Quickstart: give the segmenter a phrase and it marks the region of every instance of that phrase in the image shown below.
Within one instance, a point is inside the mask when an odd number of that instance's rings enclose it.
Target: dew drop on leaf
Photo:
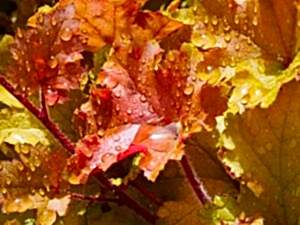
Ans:
[[[45,194],[45,190],[42,188],[40,188],[39,191],[38,191],[41,196],[44,196]]]
[[[56,68],[58,64],[58,62],[56,58],[57,57],[51,56],[49,61],[48,62],[49,67],[52,69]]]
[[[18,38],[22,39],[24,36],[22,30],[18,28],[16,34]]]
[[[240,20],[238,15],[236,14],[234,17],[234,22],[237,26],[239,24]]]
[[[116,152],[117,151],[121,151],[122,150],[121,145],[120,147],[119,145],[115,147]]]
[[[253,21],[252,19],[252,24],[253,26],[257,26],[258,24],[258,20],[257,16],[254,16]]]
[[[27,181],[31,181],[31,179],[32,179],[30,175],[27,175]]]
[[[72,30],[71,32],[70,28],[64,28],[61,33],[60,36],[60,37],[63,41],[67,41],[71,40],[72,36]]]
[[[114,157],[114,155],[110,153],[106,153],[101,157],[101,161],[104,163],[105,163],[110,160]]]
[[[218,23],[218,18],[215,16],[213,16],[212,21],[211,20],[212,25],[216,26]]]
[[[194,90],[194,89],[193,85],[189,84],[185,87],[184,92],[184,94],[188,96],[192,94]]]
[[[7,189],[3,187],[1,190],[2,195],[3,194],[6,194],[7,193]]]
[[[53,17],[51,20],[51,24],[52,26],[56,26],[57,24],[56,18]]]
[[[141,102],[146,102],[146,97],[143,95],[142,94],[140,98]]]
[[[6,181],[6,185],[10,186],[9,185],[13,182],[12,181],[10,178],[7,178]]]

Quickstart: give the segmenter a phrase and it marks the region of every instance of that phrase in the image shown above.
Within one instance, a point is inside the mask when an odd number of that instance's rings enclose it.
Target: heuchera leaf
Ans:
[[[63,103],[66,99],[67,95],[67,91],[79,88],[80,79],[82,74],[86,69],[86,66],[81,65],[84,51],[90,51],[95,52],[108,43],[112,43],[127,26],[137,12],[138,4],[134,1],[123,1],[112,3],[108,3],[105,1],[88,1],[84,3],[81,1],[61,1],[54,7],[49,9],[41,8],[39,12],[29,19],[28,28],[24,31],[18,28],[15,40],[11,49],[14,62],[10,70],[10,76],[12,80],[28,93],[36,92],[38,88],[43,88],[45,92],[48,104],[52,105],[58,102]],[[117,26],[110,18],[117,16]]]
[[[11,61],[12,60],[10,55],[9,46],[13,41],[13,37],[9,35],[5,35],[1,38],[0,45],[0,72],[5,73],[7,67]]]
[[[218,3],[200,2],[191,1],[189,4],[190,8],[169,9],[165,12],[175,19],[183,22],[192,25],[191,43],[184,44],[184,48],[187,49],[190,55],[195,55],[203,61],[198,67],[197,76],[212,85],[221,85],[228,89],[229,101],[228,105],[229,109],[232,113],[242,112],[247,108],[252,108],[258,105],[265,108],[269,106],[276,98],[279,88],[285,83],[295,78],[296,73],[290,71],[298,68],[298,54],[293,60],[285,58],[280,58],[280,54],[286,53],[278,53],[278,58],[274,58],[271,53],[266,54],[265,46],[261,42],[256,40],[252,34],[254,25],[248,29],[249,21],[246,19],[252,19],[253,15],[252,7],[256,7],[257,12],[253,16],[262,17],[259,7],[260,3],[252,1],[235,2],[219,1]],[[290,63],[288,70],[284,71],[278,62],[282,64],[285,59]],[[235,23],[232,21],[233,17],[241,19],[241,23]],[[185,21],[186,13],[193,21]],[[223,6],[222,10],[218,11],[216,6]],[[226,14],[232,10],[237,15]],[[281,3],[273,3],[278,7]],[[294,23],[291,20],[287,23]],[[277,50],[273,48],[269,51]],[[232,8],[226,9],[230,6]],[[261,34],[265,36],[268,34]]]
[[[12,96],[1,86],[0,87],[0,102],[10,107],[21,108],[22,108],[22,105]]]
[[[28,147],[28,153],[20,152],[20,160],[13,159],[12,161],[1,160],[0,165],[1,165],[0,178],[2,213],[23,212],[32,209],[37,209],[37,219],[40,224],[46,225],[55,223],[56,213],[61,216],[63,215],[70,200],[66,200],[70,197],[67,196],[60,201],[59,199],[52,199],[58,189],[63,190],[66,186],[62,181],[61,174],[64,167],[65,157],[60,150],[49,153],[47,149],[41,147],[33,149]]]
[[[299,206],[298,184],[299,176],[299,167],[297,161],[298,153],[297,149],[298,143],[298,125],[299,107],[297,103],[290,98],[298,98],[299,94],[299,85],[296,81],[284,86],[274,104],[268,109],[261,109],[257,108],[250,110],[239,116],[233,116],[229,114],[225,119],[225,130],[221,131],[220,145],[225,148],[220,150],[220,154],[223,162],[228,168],[233,177],[241,180],[243,184],[249,188],[253,194],[251,207],[247,209],[253,212],[261,213],[266,220],[266,224],[295,224],[298,222]],[[246,205],[250,198],[246,196],[240,200]]]
[[[296,2],[291,0],[287,1],[276,0],[258,1],[239,1],[235,0],[229,1],[225,0],[217,1],[204,0],[203,4],[208,11],[216,15],[218,20],[226,20],[230,24],[232,28],[248,36],[273,58],[288,63],[290,62],[295,53],[295,34],[297,14]]]
[[[180,135],[200,130],[204,125],[208,127],[214,123],[214,117],[222,113],[226,108],[226,98],[222,96],[221,90],[217,87],[209,87],[195,77],[194,72],[198,60],[189,59],[184,51],[180,51],[172,50],[164,54],[157,41],[147,41],[143,47],[136,47],[132,54],[127,55],[127,63],[123,68],[117,60],[120,55],[113,56],[104,64],[103,69],[98,78],[98,84],[103,86],[92,88],[90,100],[86,103],[75,113],[82,132],[95,134],[106,137],[105,129],[118,127],[124,124],[141,124],[140,133],[144,136],[145,140],[141,142],[137,140],[131,144],[142,144],[151,152],[152,141],[145,139],[151,137],[145,129],[143,124],[147,123],[162,129],[169,130],[163,127],[173,122],[174,131],[166,133],[165,139],[161,136],[157,142],[160,146],[158,151],[165,152],[164,160],[159,154],[149,153],[152,156],[146,160],[149,165],[144,166],[142,161],[141,166],[142,170],[152,167],[151,173],[144,172],[150,180],[154,180],[169,159],[179,159],[183,152],[180,147],[176,150],[175,146],[180,142]],[[180,129],[174,125],[180,121],[183,128],[183,132],[177,135]],[[106,151],[101,148],[101,143],[97,150],[101,155]],[[181,67],[171,67],[173,63],[177,64],[182,63]],[[101,166],[102,162],[97,159],[98,167],[107,170]],[[217,98],[219,102],[213,106],[210,102],[216,100]],[[112,146],[109,151],[114,151]],[[79,154],[76,157],[80,158]]]
[[[28,210],[37,209],[37,223],[43,225],[50,225],[54,223],[56,219],[56,214],[62,217],[70,201],[68,193],[58,195],[57,190],[64,191],[68,186],[67,182],[61,177],[66,164],[67,154],[61,149],[49,149],[50,143],[52,148],[58,148],[53,144],[51,139],[34,118],[21,106],[19,102],[3,89],[1,89],[3,94],[1,100],[6,106],[10,106],[13,108],[2,107],[0,111],[0,148],[2,155],[0,162],[0,200],[3,213],[22,213]]]

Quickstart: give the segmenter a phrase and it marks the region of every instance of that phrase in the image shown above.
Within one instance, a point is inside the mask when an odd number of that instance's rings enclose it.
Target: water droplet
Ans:
[[[117,104],[115,107],[116,112],[119,112],[120,110],[120,106]]]
[[[218,23],[218,18],[215,16],[213,16],[211,21],[212,25],[216,26]]]
[[[105,134],[105,130],[103,129],[99,129],[97,133],[100,137],[103,137]],[[92,151],[90,156],[86,156],[88,157],[91,157],[92,155]]]
[[[213,67],[211,66],[207,66],[206,68],[207,72],[211,72],[213,69]]]
[[[72,32],[70,28],[66,27],[68,28],[64,28],[61,33],[60,36],[60,37],[63,41],[67,41],[71,40],[72,36]]]
[[[231,41],[231,33],[225,33],[224,38],[224,39],[227,43]]]
[[[41,163],[40,159],[38,158],[36,158],[33,163],[35,167],[40,167]]]
[[[26,71],[29,73],[31,70],[30,64],[28,60],[25,61]]]
[[[255,3],[254,8],[253,10],[255,14],[258,12],[258,5],[256,4]]]
[[[252,19],[252,24],[253,26],[257,26],[258,24],[258,20],[257,16],[254,16],[253,21]]]
[[[30,165],[30,169],[33,173],[34,171],[35,173],[36,169],[34,165]]]
[[[231,27],[227,24],[226,24],[223,29],[224,29],[225,33],[226,32],[230,31]]]
[[[9,178],[7,178],[6,182],[6,186],[7,184],[9,186],[12,182],[13,181]]]
[[[194,90],[194,86],[192,84],[188,84],[184,90],[184,94],[189,96],[190,95],[192,94]]]
[[[143,117],[144,115],[144,113],[143,112],[139,112],[139,117]]]
[[[209,23],[209,19],[207,15],[204,17],[203,23],[204,21],[204,25],[205,23],[206,25]]]
[[[28,154],[30,152],[30,148],[27,147],[29,146],[24,146],[20,148],[21,153],[26,154]]]
[[[23,171],[24,169],[24,165],[21,163],[19,163],[18,162],[17,167],[19,171]]]
[[[31,179],[32,179],[30,175],[27,175],[27,181],[31,181]]]
[[[45,194],[45,190],[42,188],[40,188],[39,191],[38,191],[41,196],[44,196]]]
[[[234,17],[234,22],[237,26],[239,24],[240,20],[238,15],[236,14]]]
[[[145,99],[147,98],[143,95],[142,94],[140,98],[141,102],[146,102],[147,99]]]
[[[2,194],[6,194],[7,193],[7,189],[3,187],[1,190]]]
[[[19,28],[18,28],[16,33],[18,38],[22,39],[24,37],[23,34],[22,30]]]
[[[57,22],[55,18],[53,17],[51,20],[51,24],[52,26],[56,26],[57,24]]]
[[[115,147],[116,152],[117,151],[121,151],[122,149],[120,145],[119,145]]]
[[[58,62],[56,58],[57,57],[51,56],[49,61],[48,62],[49,67],[52,69],[56,68],[58,64]]]
[[[110,153],[106,153],[101,157],[101,161],[104,163],[110,160],[114,157],[114,155]]]
[[[132,110],[130,109],[129,109],[126,111],[128,115],[131,115],[132,114]]]
[[[11,51],[12,55],[12,58],[16,61],[20,60],[19,59],[19,57],[17,53],[18,52],[12,51]]]

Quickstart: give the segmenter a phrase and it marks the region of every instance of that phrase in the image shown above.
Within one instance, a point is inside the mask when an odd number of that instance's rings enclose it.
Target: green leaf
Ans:
[[[11,61],[10,53],[9,50],[9,46],[13,41],[13,37],[9,35],[4,35],[1,40],[0,43],[0,72],[4,73],[7,66]],[[0,97],[1,95],[1,89],[0,91]],[[1,98],[0,100],[1,102]]]
[[[275,102],[269,109],[263,109],[257,108],[247,111],[243,115],[235,116],[229,114],[225,119],[225,130],[221,132],[220,145],[228,150],[221,150],[222,162],[230,169],[231,175],[240,180],[248,188],[252,191],[252,195],[246,192],[241,194],[241,200],[247,210],[255,213],[262,214],[266,221],[265,225],[294,225],[299,223],[300,205],[300,196],[299,192],[300,180],[300,168],[298,160],[300,156],[299,147],[300,119],[300,105],[298,100],[300,97],[300,85],[295,81],[284,86]]]
[[[1,145],[4,141],[5,142],[12,145],[23,144],[30,144],[34,146],[35,145],[39,143],[40,143],[44,145],[49,145],[49,142],[45,135],[45,134],[42,130],[34,128],[23,129],[19,128],[8,128],[10,129],[6,129],[0,130],[0,143]]]
[[[29,144],[34,146],[40,143],[46,146],[50,143],[45,132],[41,129],[39,125],[35,119],[30,116],[28,112],[24,111],[15,110],[13,109],[5,108],[0,110],[0,145],[4,142],[12,145],[23,144]]]
[[[29,218],[24,221],[24,225],[35,225],[35,219],[33,218]]]
[[[21,108],[23,108],[22,104],[14,97],[8,92],[6,90],[3,86],[0,85],[0,102],[10,107]]]
[[[246,225],[264,225],[263,218],[257,217],[259,218],[253,217],[246,217],[245,213],[241,211],[240,207],[237,203],[233,198],[227,197],[216,196],[214,199],[212,204],[204,208],[201,212],[201,220],[203,224],[208,225],[224,225],[222,224],[231,225],[241,224]]]

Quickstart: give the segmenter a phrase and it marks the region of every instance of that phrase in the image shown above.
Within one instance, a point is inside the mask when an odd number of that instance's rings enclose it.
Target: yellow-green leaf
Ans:
[[[299,224],[300,206],[300,168],[298,160],[300,156],[299,147],[300,149],[300,104],[298,100],[300,97],[300,84],[295,81],[284,86],[274,104],[267,109],[263,109],[257,108],[247,111],[243,114],[238,116],[228,115],[225,121],[226,128],[221,134],[220,145],[226,147],[224,139],[231,139],[234,145],[232,149],[222,150],[221,154],[223,162],[231,171],[232,175],[241,180],[244,185],[251,190],[253,194],[251,203],[248,197],[242,196],[244,203],[251,211],[262,214],[265,219],[265,225],[292,225]]]

